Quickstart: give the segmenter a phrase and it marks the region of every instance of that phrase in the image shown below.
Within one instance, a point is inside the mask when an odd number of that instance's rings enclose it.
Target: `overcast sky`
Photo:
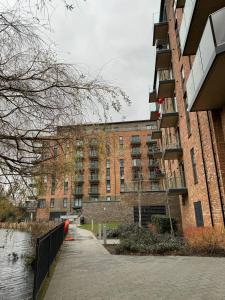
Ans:
[[[160,0],[148,1],[150,0],[88,0],[71,12],[66,12],[62,5],[58,5],[53,13],[51,21],[53,32],[51,36],[57,46],[59,56],[63,59],[71,63],[78,64],[83,67],[88,69],[91,74],[96,74],[100,72],[105,79],[116,85],[121,87],[130,97],[132,101],[132,106],[124,108],[122,113],[126,118],[126,120],[149,119],[148,91],[152,87],[154,71],[155,50],[152,46],[153,13],[159,11]],[[114,121],[121,121],[121,116],[114,116]]]

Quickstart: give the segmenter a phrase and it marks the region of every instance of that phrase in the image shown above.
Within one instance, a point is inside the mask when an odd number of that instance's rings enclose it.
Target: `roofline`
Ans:
[[[137,123],[144,123],[149,122],[151,123],[150,119],[147,119],[143,120],[135,120],[129,121],[115,122],[95,123],[90,123],[80,124],[70,125],[58,126],[57,128],[71,127],[82,126],[98,125],[102,126],[100,125],[112,125],[127,124],[132,123],[130,124]]]

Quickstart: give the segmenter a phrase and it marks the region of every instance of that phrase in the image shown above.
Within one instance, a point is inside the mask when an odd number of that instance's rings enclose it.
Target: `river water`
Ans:
[[[0,300],[25,300],[32,299],[33,279],[33,272],[31,266],[26,266],[25,259],[25,255],[31,255],[33,250],[30,242],[31,238],[30,234],[26,232],[16,231],[14,230],[0,229]]]

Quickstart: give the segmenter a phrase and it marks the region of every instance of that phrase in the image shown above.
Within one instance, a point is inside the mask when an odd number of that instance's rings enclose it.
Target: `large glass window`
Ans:
[[[50,200],[50,208],[54,208],[55,204],[55,200],[56,199],[52,198]]]
[[[63,198],[63,208],[67,208],[67,198]]]
[[[46,200],[44,199],[39,199],[38,202],[38,208],[45,208],[46,204]]]

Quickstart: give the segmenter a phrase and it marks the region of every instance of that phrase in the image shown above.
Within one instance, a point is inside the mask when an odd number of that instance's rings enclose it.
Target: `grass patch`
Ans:
[[[92,228],[91,224],[84,224],[79,226],[79,228],[84,229],[91,231],[92,231],[97,237],[99,228],[99,223],[95,223],[97,224],[94,224],[93,231]],[[116,222],[112,222],[108,223],[103,223],[107,226],[106,227],[108,230],[117,229],[120,224]]]

